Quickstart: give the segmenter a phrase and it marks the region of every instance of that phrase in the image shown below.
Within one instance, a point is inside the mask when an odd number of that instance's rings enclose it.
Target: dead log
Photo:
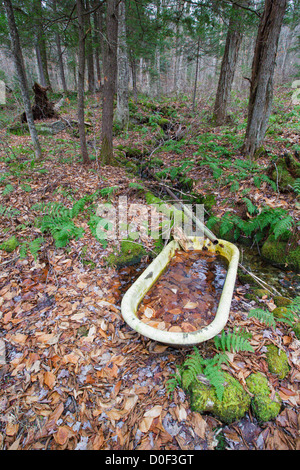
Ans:
[[[32,108],[33,116],[34,120],[49,119],[54,118],[58,118],[58,115],[56,111],[53,103],[49,101],[47,94],[49,87],[43,87],[36,82],[32,88],[34,92],[34,104]],[[28,121],[25,112],[21,116],[21,122],[23,123]]]

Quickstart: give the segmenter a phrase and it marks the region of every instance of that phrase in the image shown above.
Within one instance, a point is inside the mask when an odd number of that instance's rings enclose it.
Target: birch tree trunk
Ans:
[[[33,116],[29,92],[22,51],[20,43],[19,36],[12,5],[11,0],[4,0],[4,6],[8,24],[11,41],[11,47],[21,92],[28,125],[36,157],[38,159],[42,158],[42,153],[36,129]]]
[[[81,155],[83,159],[83,163],[86,164],[90,163],[87,149],[85,129],[84,118],[84,88],[85,66],[85,32],[84,11],[84,7],[83,0],[76,0],[77,2],[78,25],[79,29],[78,48],[78,113],[79,131],[80,139]]]
[[[286,8],[287,0],[266,0],[263,15],[260,22],[256,42],[252,67],[252,72],[248,112],[248,120],[244,143],[242,151],[251,158],[257,154],[263,142],[265,135],[271,111],[273,96],[273,81],[279,37]]]
[[[122,129],[127,128],[129,120],[129,108],[128,104],[129,90],[128,91],[129,83],[129,66],[127,50],[126,37],[126,10],[125,1],[123,0],[119,2],[118,35],[118,47],[117,51],[118,61],[118,71],[117,92],[117,96],[116,121]]]
[[[106,38],[104,52],[104,68],[103,100],[102,121],[101,150],[101,160],[104,165],[108,165],[113,163],[113,111],[114,97],[116,88],[117,70],[117,49],[118,27],[118,0],[107,0],[106,25]]]
[[[214,106],[213,119],[216,125],[219,126],[225,123],[227,111],[227,107],[230,97],[231,90],[237,63],[239,51],[243,35],[242,31],[241,22],[242,15],[240,9],[235,5],[233,5],[226,39],[225,49],[222,61],[221,68],[215,102]]]

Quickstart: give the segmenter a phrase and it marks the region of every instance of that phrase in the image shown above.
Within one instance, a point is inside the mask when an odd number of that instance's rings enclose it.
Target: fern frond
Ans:
[[[273,228],[273,232],[275,237],[275,240],[290,230],[294,224],[294,218],[293,220],[292,216],[288,215],[288,216],[280,220],[276,223],[275,224]]]
[[[205,376],[209,381],[214,388],[217,396],[219,400],[222,400],[223,395],[224,391],[224,375],[221,366],[224,363],[228,363],[228,357],[224,354],[217,354],[212,358],[205,361],[206,365],[203,372]]]
[[[254,351],[247,337],[245,337],[244,333],[236,330],[232,332],[228,332],[226,333],[224,329],[220,336],[215,336],[214,340],[216,348],[223,351],[236,352],[243,351],[254,352]]]
[[[0,205],[0,215],[1,217],[5,217],[10,218],[20,214],[20,211],[12,207],[7,207],[3,205]]]
[[[175,373],[171,374],[170,378],[167,380],[166,384],[166,388],[167,394],[173,396],[173,393],[176,388],[181,386],[182,385],[182,381],[181,376],[178,370],[178,368]]]
[[[293,185],[293,189],[296,193],[296,194],[300,195],[300,178],[296,178]]]
[[[245,197],[244,196],[243,201],[246,203],[247,209],[250,215],[255,214],[259,211],[258,210],[257,208],[252,202],[249,198]]]
[[[65,247],[69,241],[69,240],[73,238],[78,239],[83,235],[84,231],[83,229],[76,226],[71,219],[67,217],[63,218],[54,218],[50,216],[46,215],[40,220],[39,225],[40,229],[43,233],[49,231],[53,237],[55,241],[56,247]]]
[[[19,255],[21,259],[23,259],[27,257],[28,252],[30,252],[33,256],[36,262],[37,258],[37,255],[40,250],[44,240],[42,237],[39,237],[34,240],[30,242],[24,242],[20,247]]]
[[[261,322],[267,324],[265,325],[270,326],[274,328],[276,327],[276,323],[273,315],[272,312],[268,312],[264,310],[259,308],[255,308],[255,309],[250,310],[248,314],[248,318],[249,318],[253,317],[257,319]]]

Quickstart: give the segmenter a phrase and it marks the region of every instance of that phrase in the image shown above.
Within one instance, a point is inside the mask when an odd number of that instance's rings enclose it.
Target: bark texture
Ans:
[[[102,125],[101,146],[101,160],[104,165],[108,165],[113,163],[113,113],[114,97],[116,89],[117,69],[117,49],[118,27],[118,0],[107,0],[106,27],[106,38],[104,52],[104,72],[103,95]]]
[[[237,63],[239,51],[243,36],[241,24],[242,14],[239,8],[235,5],[233,5],[226,40],[225,49],[222,61],[216,97],[213,116],[215,124],[219,126],[225,123],[226,119],[228,102],[229,102],[231,90]]]
[[[263,143],[271,111],[273,96],[273,81],[279,37],[286,8],[287,0],[266,0],[263,15],[260,22],[256,42],[252,67],[252,72],[248,111],[248,119],[247,126],[243,148],[243,152],[251,158],[257,154]]]
[[[123,0],[119,3],[118,22],[118,49],[117,53],[118,61],[118,70],[117,103],[116,114],[115,121],[119,124],[121,128],[126,128],[128,124],[129,120],[129,109],[128,105],[129,89],[128,90],[129,82],[129,67],[127,50],[126,37],[126,22],[125,1]]]
[[[77,0],[78,25],[79,29],[78,50],[78,113],[79,133],[80,139],[81,155],[83,159],[83,164],[88,164],[90,161],[88,154],[86,140],[84,117],[84,87],[85,65],[85,30],[84,13],[84,9],[83,0]]]
[[[37,159],[41,159],[42,153],[34,121],[29,93],[27,79],[25,71],[23,56],[19,38],[18,30],[16,24],[11,0],[4,0],[4,6],[8,24],[11,40],[11,44],[14,61],[20,87],[23,102],[31,138],[34,148],[35,154]]]

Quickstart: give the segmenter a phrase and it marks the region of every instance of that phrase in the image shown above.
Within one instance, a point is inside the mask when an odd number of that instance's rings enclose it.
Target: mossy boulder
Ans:
[[[273,300],[276,306],[279,307],[286,307],[286,306],[291,304],[292,302],[289,298],[282,296],[274,296]]]
[[[258,420],[262,422],[266,422],[275,419],[279,413],[281,408],[281,399],[278,393],[275,393],[274,399],[270,397],[271,391],[267,378],[263,373],[257,372],[249,375],[246,380],[246,384],[249,391],[253,396],[251,400],[251,407],[254,414]]]
[[[19,245],[19,241],[17,240],[16,236],[13,236],[4,242],[0,245],[0,250],[3,250],[9,253],[13,252]]]
[[[273,344],[267,346],[266,358],[267,362],[269,371],[274,374],[278,376],[279,379],[284,379],[288,374],[290,370],[290,366],[289,365],[287,356],[285,352]]]
[[[201,413],[209,412],[224,423],[229,424],[242,418],[248,410],[250,406],[250,397],[249,395],[238,381],[228,373],[224,372],[224,391],[221,401],[218,397],[214,388],[208,384],[200,382],[199,380],[194,381],[190,387],[191,403],[191,410]]]
[[[107,266],[114,266],[118,269],[122,267],[137,264],[141,261],[142,257],[146,254],[146,252],[143,246],[135,242],[128,240],[121,241],[120,250],[116,250],[115,252],[110,254],[107,258]]]
[[[160,120],[159,118],[158,124],[161,128],[165,130],[170,126],[170,122],[169,120],[165,118],[161,118]]]
[[[294,326],[293,325],[293,330],[298,340],[300,340],[300,321],[296,322]]]
[[[294,187],[295,179],[300,177],[300,161],[294,156],[290,154],[286,154],[280,158],[273,164],[269,168],[269,176],[273,181],[278,182],[278,186],[281,191],[289,191]]]
[[[288,309],[285,307],[277,307],[272,311],[274,318],[279,320],[283,318],[286,318],[287,312],[288,314]]]
[[[269,263],[284,269],[285,268],[293,269],[297,272],[300,272],[300,244],[293,243],[294,246],[290,247],[289,242],[283,241],[275,240],[274,236],[270,235],[263,245],[261,251],[262,257]]]

